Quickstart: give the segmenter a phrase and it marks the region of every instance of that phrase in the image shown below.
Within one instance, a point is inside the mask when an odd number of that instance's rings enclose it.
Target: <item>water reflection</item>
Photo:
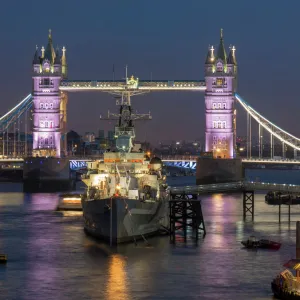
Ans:
[[[37,211],[54,210],[58,204],[59,198],[59,194],[41,193],[33,193],[35,194],[31,194],[30,201],[30,205],[28,206],[29,210]]]
[[[118,254],[115,254],[110,257],[108,272],[109,272],[107,288],[107,299],[110,300],[116,300],[121,299],[123,300],[130,299],[129,295],[129,291],[128,287],[129,283],[127,279],[125,268],[126,268],[126,261],[124,257]]]
[[[22,193],[17,192],[15,193],[0,193],[0,206],[19,206],[23,204],[24,198],[24,194]]]

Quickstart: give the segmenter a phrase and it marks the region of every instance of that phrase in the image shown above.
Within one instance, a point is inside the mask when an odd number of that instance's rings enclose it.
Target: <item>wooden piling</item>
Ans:
[[[297,221],[296,224],[296,259],[300,259],[300,221]]]
[[[250,191],[244,190],[243,193],[243,219],[245,220],[247,216],[247,213],[251,213],[250,214],[252,218],[252,222],[254,219],[254,191]]]
[[[281,204],[279,204],[279,223],[281,223]]]
[[[175,244],[175,235],[176,231],[183,230],[184,240],[186,243],[187,237],[187,228],[190,227],[195,237],[196,242],[198,241],[198,237],[199,231],[203,231],[203,238],[206,233],[201,205],[201,200],[197,198],[197,194],[182,194],[171,194],[171,199],[169,202],[170,231],[170,242]]]

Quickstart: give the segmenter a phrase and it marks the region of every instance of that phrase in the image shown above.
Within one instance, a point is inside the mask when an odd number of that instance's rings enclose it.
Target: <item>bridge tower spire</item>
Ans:
[[[227,57],[224,44],[223,31],[221,28],[220,44],[219,44],[216,56],[214,56],[212,48],[210,48],[205,63],[205,78],[206,84],[205,99],[206,113],[205,150],[212,153],[215,158],[235,158],[235,120],[234,97],[234,93],[236,92],[237,70],[237,64],[235,54],[235,47],[231,47],[228,57]]]
[[[59,89],[60,83],[63,77],[61,59],[58,49],[55,53],[52,42],[52,33],[49,29],[48,42],[45,51],[42,47],[42,54],[38,57],[37,48],[33,61],[33,73],[32,77],[33,81],[33,92],[32,90],[33,99],[33,156],[39,156],[46,157],[50,156],[61,157],[61,113],[60,109],[62,96]]]

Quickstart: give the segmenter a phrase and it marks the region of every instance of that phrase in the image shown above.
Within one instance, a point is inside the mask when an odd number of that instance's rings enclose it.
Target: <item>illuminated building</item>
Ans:
[[[235,119],[234,98],[234,94],[236,90],[237,80],[237,64],[235,54],[235,47],[230,47],[228,58],[224,46],[223,33],[221,28],[221,35],[217,53],[215,56],[213,45],[209,48],[205,64],[205,75],[206,87],[205,98],[206,114],[205,149],[209,152],[213,152],[213,157],[224,158],[231,158],[235,157]]]
[[[33,89],[32,93],[33,97],[33,156],[52,156],[61,157],[61,148],[66,148],[65,145],[61,146],[61,133],[65,131],[66,117],[66,112],[67,96],[59,91],[60,81],[67,76],[66,49],[62,48],[62,57],[60,54],[58,49],[55,51],[53,47],[51,30],[50,29],[48,39],[47,49],[41,48],[41,55],[39,55],[38,47],[36,50],[33,61]],[[66,139],[64,139],[64,143],[66,144]]]

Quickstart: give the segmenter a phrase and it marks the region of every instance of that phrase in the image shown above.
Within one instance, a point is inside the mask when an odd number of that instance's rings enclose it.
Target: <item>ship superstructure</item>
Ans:
[[[104,153],[104,159],[88,163],[88,173],[82,180],[86,184],[87,188],[82,200],[82,204],[86,231],[91,234],[97,237],[108,239],[113,243],[132,241],[157,232],[161,226],[167,226],[168,219],[167,214],[168,209],[167,204],[168,195],[166,189],[166,177],[163,173],[161,160],[155,157],[151,159],[141,150],[141,146],[134,144],[135,133],[133,121],[139,119],[151,119],[150,114],[133,114],[130,99],[131,93],[130,90],[123,93],[116,103],[121,107],[118,114],[109,114],[108,119],[113,119],[117,121],[115,128],[116,149]],[[134,79],[132,76],[131,83]]]

